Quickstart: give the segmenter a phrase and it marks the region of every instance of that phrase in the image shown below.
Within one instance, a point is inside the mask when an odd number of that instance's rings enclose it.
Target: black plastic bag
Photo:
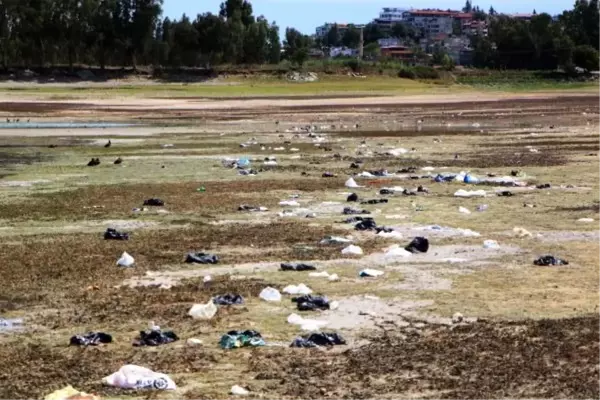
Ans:
[[[230,294],[220,295],[213,298],[213,303],[219,305],[237,305],[242,304],[244,303],[244,299],[241,295],[237,294],[232,294],[228,293]]]
[[[120,232],[113,228],[108,228],[104,234],[104,239],[107,240],[127,240],[129,239],[129,235],[128,233]]]
[[[345,345],[346,343],[342,336],[336,333],[327,333],[324,332],[320,333],[314,333],[307,336],[295,338],[290,347],[307,348],[311,348],[323,346]]]
[[[569,263],[568,261],[551,255],[545,255],[533,261],[534,265],[541,266],[549,266],[564,265],[568,265]]]
[[[317,268],[312,265],[301,263],[294,264],[292,263],[281,263],[280,267],[282,271],[302,271],[317,270],[315,269]]]
[[[164,204],[165,204],[163,200],[156,198],[151,198],[146,200],[145,200],[143,205],[146,206],[164,206]]]
[[[364,218],[363,220],[355,225],[355,230],[359,230],[361,231],[368,230],[372,230],[377,228],[376,222],[371,218],[368,219]]]
[[[90,332],[83,335],[75,335],[70,338],[70,345],[85,346],[91,345],[92,346],[96,346],[100,344],[112,343],[112,336],[108,334],[101,332]]]
[[[421,237],[415,237],[404,249],[412,253],[425,253],[428,251],[429,247],[429,243],[427,238]]]
[[[357,202],[358,200],[358,195],[355,193],[351,193],[347,198],[347,202]]]
[[[179,340],[178,336],[172,331],[150,330],[152,331],[140,331],[140,335],[138,340],[133,343],[134,346],[157,346],[170,343]]]
[[[219,260],[218,256],[206,253],[188,253],[185,262],[188,263],[211,264],[216,264],[220,261]]]
[[[329,300],[324,296],[303,295],[303,296],[292,298],[291,301],[297,303],[297,309],[301,311],[324,310],[330,309]]]

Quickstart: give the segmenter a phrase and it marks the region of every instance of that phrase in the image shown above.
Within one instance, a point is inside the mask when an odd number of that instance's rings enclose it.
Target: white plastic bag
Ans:
[[[494,240],[485,240],[483,244],[483,247],[487,249],[495,249],[500,248],[499,244]]]
[[[460,213],[467,214],[471,214],[471,211],[470,210],[466,208],[461,206],[461,208],[460,206],[458,210]]]
[[[120,259],[117,261],[117,265],[125,267],[132,267],[135,261],[133,257],[126,252],[123,252]]]
[[[267,301],[273,302],[277,302],[281,301],[281,294],[278,290],[271,287],[266,287],[260,292],[259,297],[264,300]]]
[[[392,239],[402,239],[403,237],[403,235],[399,232],[396,231],[386,232],[382,230],[377,235],[378,237]]]
[[[463,189],[457,190],[454,194],[455,197],[484,197],[487,195],[486,194],[485,190],[467,191]]]
[[[145,389],[150,388],[158,390],[176,390],[176,383],[166,374],[155,372],[147,368],[131,364],[129,365],[125,365],[116,372],[102,379],[102,383],[106,385],[127,389]]]
[[[301,205],[296,201],[292,200],[291,200],[284,200],[279,203],[280,206],[284,206],[297,207]]]
[[[212,318],[217,312],[217,306],[213,302],[211,298],[208,303],[204,304],[196,304],[192,306],[188,313],[191,317],[195,319],[208,320]]]
[[[351,177],[345,182],[345,186],[349,188],[357,188],[364,187],[357,184],[355,180]]]
[[[412,253],[408,251],[396,244],[391,246],[386,249],[385,250],[385,257],[411,257]]]
[[[323,327],[329,324],[329,322],[320,320],[306,319],[296,314],[291,314],[287,319],[288,324],[298,325],[302,330],[309,331],[318,331]]]
[[[362,255],[363,253],[363,251],[359,246],[351,245],[342,250],[341,253],[344,255]]]
[[[298,285],[288,285],[281,291],[287,294],[294,295],[304,295],[311,294],[313,291],[308,287],[304,284],[302,283]]]
[[[250,392],[242,387],[238,385],[234,385],[230,390],[230,394],[235,395],[241,396],[245,396],[249,394]]]
[[[377,277],[383,275],[384,273],[385,272],[373,269],[365,269],[361,271],[360,270],[359,276],[368,277]]]

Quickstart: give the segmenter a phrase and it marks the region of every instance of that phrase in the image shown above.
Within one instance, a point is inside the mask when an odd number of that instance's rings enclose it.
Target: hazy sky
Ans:
[[[366,0],[251,0],[255,16],[263,15],[270,21],[276,21],[283,32],[287,26],[294,27],[307,34],[313,34],[316,27],[326,22],[351,23],[368,23],[379,14],[382,7],[419,8],[460,9],[464,6],[464,0],[420,0],[394,1]],[[537,13],[546,12],[552,15],[560,13],[564,10],[572,8],[575,0],[509,0],[483,1],[473,0],[472,3],[487,11],[492,4],[498,12],[511,13],[528,13],[536,9]],[[178,18],[185,12],[192,20],[199,13],[209,12],[218,13],[221,0],[164,0],[163,8],[165,17]]]

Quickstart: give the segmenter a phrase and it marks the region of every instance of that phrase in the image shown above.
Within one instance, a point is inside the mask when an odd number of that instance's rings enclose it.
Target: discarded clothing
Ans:
[[[178,336],[172,331],[162,331],[159,329],[154,329],[147,331],[140,331],[140,335],[138,340],[134,341],[133,345],[137,347],[142,346],[157,346],[170,343],[179,340]]]
[[[347,198],[347,202],[357,202],[358,200],[358,195],[355,193],[351,193]]]
[[[346,341],[339,334],[335,333],[327,333],[324,332],[320,333],[314,333],[306,336],[295,338],[290,347],[309,348],[324,346],[345,345]]]
[[[373,204],[388,203],[389,200],[387,199],[372,199],[370,200],[362,201],[361,204]]]
[[[315,269],[317,268],[312,265],[301,263],[294,264],[292,263],[281,263],[280,267],[282,271],[300,271],[317,270]]]
[[[413,253],[425,253],[428,251],[429,247],[429,243],[427,238],[421,237],[415,237],[405,248],[405,250],[410,252]]]
[[[291,301],[297,303],[297,309],[300,311],[324,310],[329,310],[330,308],[329,300],[323,296],[314,296],[309,294],[298,297],[292,298]]]
[[[513,196],[513,193],[509,191],[502,191],[496,194],[499,196],[502,197],[509,197]]]
[[[146,389],[169,390],[176,390],[176,385],[172,379],[166,374],[155,372],[147,368],[135,365],[125,365],[116,372],[102,379],[102,383],[111,386],[127,389]]]
[[[165,204],[163,200],[156,198],[151,198],[146,200],[145,200],[143,204],[145,206],[164,206],[164,204]]]
[[[364,218],[362,221],[355,225],[355,230],[362,230],[360,231],[368,230],[372,230],[377,228],[376,222],[371,218]]]
[[[185,262],[188,263],[211,264],[216,264],[220,261],[219,260],[218,256],[206,253],[188,253]]]
[[[113,228],[108,228],[104,234],[104,239],[107,240],[128,240],[129,238],[129,234],[124,232],[122,233]]]
[[[360,210],[354,209],[350,207],[345,207],[342,213],[345,215],[351,215],[366,214],[370,214],[371,212],[367,210]]]
[[[438,174],[434,179],[434,181],[439,183],[444,182],[449,182],[453,181],[456,177],[456,175],[444,175]]]
[[[536,186],[537,189],[547,189],[551,188],[551,185],[548,183],[544,184],[541,184]]]
[[[254,176],[258,175],[258,172],[256,170],[252,169],[239,169],[238,172],[239,175],[248,176]]]
[[[247,330],[245,331],[230,331],[226,334],[222,336],[219,342],[220,346],[224,349],[228,349],[246,347],[254,347],[265,346],[265,342],[261,335],[258,331],[252,330]]]
[[[219,305],[236,305],[243,304],[244,300],[242,296],[238,294],[227,294],[223,295],[220,295],[213,298],[213,303]]]
[[[534,265],[541,266],[547,266],[564,265],[568,265],[569,263],[568,261],[551,255],[545,255],[533,261]]]
[[[99,158],[93,158],[88,162],[87,166],[95,166],[100,165],[100,161]]]
[[[100,344],[112,343],[112,336],[108,334],[101,332],[90,332],[82,335],[75,335],[70,338],[70,345],[85,346],[91,345],[92,346],[96,346]]]

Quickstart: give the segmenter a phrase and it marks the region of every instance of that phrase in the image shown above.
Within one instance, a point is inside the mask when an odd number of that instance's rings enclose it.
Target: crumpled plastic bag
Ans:
[[[540,257],[538,259],[534,260],[533,264],[537,266],[549,266],[564,265],[568,265],[569,263],[568,261],[551,255],[548,255]]]
[[[218,305],[224,305],[226,306],[243,304],[244,303],[244,299],[241,295],[228,293],[229,294],[215,296],[213,299],[213,303],[217,304]]]
[[[68,400],[72,399],[83,400],[98,400],[101,398],[92,394],[88,394],[84,392],[81,392],[77,390],[70,385],[69,385],[61,389],[55,391],[45,396],[43,400]]]
[[[224,349],[228,349],[244,347],[254,347],[265,346],[265,342],[261,335],[258,331],[250,330],[244,331],[230,331],[226,334],[222,336],[219,342],[220,346]]]
[[[299,297],[290,299],[291,301],[296,303],[298,311],[326,310],[330,310],[330,304],[328,299],[324,296],[303,295]]]
[[[296,314],[290,314],[287,319],[288,324],[296,325],[300,326],[301,329],[305,331],[318,331],[323,327],[329,324],[329,322],[320,320],[306,319]]]
[[[307,295],[312,293],[312,290],[304,284],[302,283],[298,285],[289,285],[283,288],[282,291],[284,293],[294,295]]]
[[[362,255],[363,253],[363,251],[359,246],[351,245],[342,250],[341,253],[344,255]]]
[[[218,256],[211,254],[201,252],[199,253],[189,253],[187,254],[185,262],[188,263],[211,264],[216,264],[220,261],[219,260]]]
[[[126,252],[123,252],[121,256],[117,262],[117,265],[124,267],[130,267],[134,265],[135,261],[133,257]]]
[[[277,289],[270,287],[266,287],[260,292],[259,297],[264,300],[267,301],[273,302],[277,302],[281,301],[281,294]]]
[[[194,304],[188,313],[193,319],[210,320],[217,312],[217,307],[211,299],[208,303],[204,304]]]
[[[102,379],[102,383],[106,385],[117,387],[124,389],[144,389],[167,390],[176,390],[176,383],[166,374],[155,372],[147,368],[136,365],[130,364],[122,367],[116,372]]]
[[[346,343],[342,336],[336,333],[327,333],[323,332],[319,333],[314,333],[307,336],[295,338],[290,347],[310,348],[324,346],[345,345]]]
[[[349,188],[359,188],[364,187],[357,184],[355,180],[351,177],[345,182],[345,186]]]

